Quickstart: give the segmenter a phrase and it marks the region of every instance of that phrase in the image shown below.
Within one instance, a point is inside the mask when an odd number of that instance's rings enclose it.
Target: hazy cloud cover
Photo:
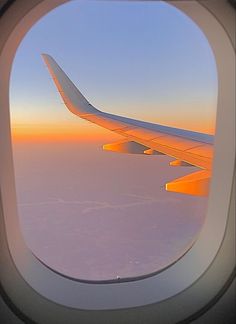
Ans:
[[[14,152],[18,205],[22,230],[27,244],[34,253],[44,262],[53,268],[65,274],[78,278],[96,280],[112,279],[118,277],[126,277],[142,275],[159,270],[174,261],[188,249],[198,234],[204,221],[207,205],[207,199],[168,192],[162,187],[165,182],[183,175],[195,169],[187,167],[177,168],[168,165],[171,158],[163,156],[151,156],[122,154],[102,151],[100,143],[38,143],[14,143]]]

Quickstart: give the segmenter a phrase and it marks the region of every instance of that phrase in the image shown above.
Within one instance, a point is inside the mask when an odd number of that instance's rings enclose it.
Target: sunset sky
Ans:
[[[207,197],[202,197],[165,191],[166,183],[198,170],[194,167],[172,167],[168,164],[174,159],[167,156],[113,153],[102,150],[102,145],[121,138],[117,135],[79,118],[68,111],[59,95],[40,54],[47,53],[53,57],[92,104],[99,109],[111,113],[171,126],[214,134],[217,93],[217,79],[214,57],[206,39],[197,26],[182,13],[169,4],[150,1],[141,2],[95,1],[72,1],[54,10],[38,22],[25,37],[16,53],[11,78],[10,101],[13,141],[13,149],[18,209],[22,231],[27,245],[38,258],[57,271],[76,278],[102,280],[138,276],[160,270],[174,262],[188,250],[196,239],[204,221],[207,209]]]
[[[12,127],[14,139],[66,139],[95,140],[116,137],[109,132],[76,117],[67,111],[60,98],[41,58],[41,53],[51,54],[82,92],[94,106],[104,111],[162,124],[209,133],[214,133],[217,91],[217,79],[214,58],[206,38],[196,25],[186,16],[171,5],[161,2],[72,1],[54,10],[39,21],[28,33],[22,42],[15,57],[11,78],[11,87],[10,96]]]

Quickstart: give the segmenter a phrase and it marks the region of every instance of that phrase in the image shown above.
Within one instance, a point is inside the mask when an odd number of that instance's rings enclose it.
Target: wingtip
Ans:
[[[42,59],[46,62],[45,63],[47,63],[47,61],[52,60],[50,61],[54,61],[53,57],[50,55],[46,53],[41,53],[41,55]]]
[[[67,108],[73,113],[81,117],[83,115],[100,113],[100,111],[91,105],[78,89],[68,77],[55,60],[49,55],[43,52],[41,55],[58,90],[62,98],[65,103]]]

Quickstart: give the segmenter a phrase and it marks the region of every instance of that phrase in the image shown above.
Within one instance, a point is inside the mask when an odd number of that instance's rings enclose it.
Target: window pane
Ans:
[[[49,266],[66,275],[85,280],[108,280],[146,275],[161,270],[177,260],[189,249],[196,239],[204,221],[207,209],[207,197],[166,191],[165,184],[199,170],[196,166],[169,166],[175,158],[166,155],[126,154],[103,150],[102,145],[125,139],[121,135],[81,119],[68,111],[59,95],[41,58],[41,53],[51,54],[88,100],[100,110],[117,115],[176,128],[214,135],[217,94],[217,78],[214,58],[208,43],[202,33],[192,21],[172,6],[161,2],[87,2],[73,1],[54,10],[38,22],[25,37],[18,50],[14,63],[11,81],[11,112],[13,147],[19,215],[23,234],[28,246],[37,257]],[[187,144],[181,137],[183,147]]]

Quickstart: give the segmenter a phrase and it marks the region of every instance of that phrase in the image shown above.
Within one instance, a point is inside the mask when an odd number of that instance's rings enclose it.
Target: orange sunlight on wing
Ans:
[[[199,120],[191,118],[183,118],[179,117],[179,119],[175,118],[175,120],[171,119],[163,118],[161,124],[160,121],[154,120],[153,123],[158,123],[165,126],[178,128],[207,134],[214,135],[215,133],[215,118],[211,118],[203,119]]]

